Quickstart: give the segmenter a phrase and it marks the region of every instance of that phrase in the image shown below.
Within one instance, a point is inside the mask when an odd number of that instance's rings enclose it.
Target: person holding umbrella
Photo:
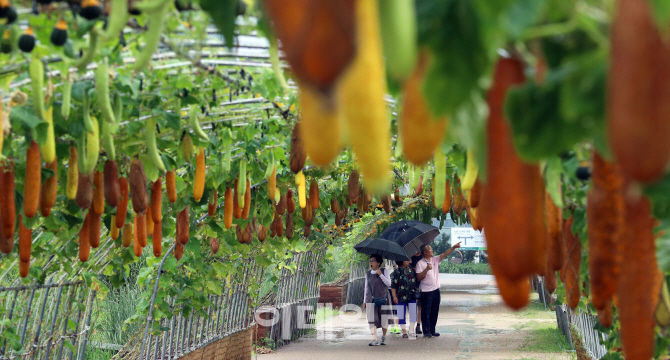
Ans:
[[[396,305],[398,318],[403,335],[403,338],[416,337],[416,334],[412,332],[417,319],[417,301],[416,297],[418,290],[418,284],[414,270],[410,266],[410,261],[396,261],[397,267],[393,273],[391,279],[391,287],[393,302]],[[406,329],[406,313],[409,312],[410,323],[409,332],[409,336]]]
[[[390,274],[387,269],[379,267],[382,265],[382,256],[378,254],[372,254],[369,259],[370,268],[371,270],[367,272],[365,278],[364,305],[373,340],[368,346],[373,346],[386,345],[386,336],[388,325],[388,320],[391,316],[390,305],[387,298],[388,294],[388,289],[391,284]],[[380,326],[382,329],[382,341],[378,343],[377,330]]]
[[[382,267],[383,258],[396,261],[410,260],[402,246],[395,242],[379,238],[368,238],[353,247],[355,250],[361,253],[369,255],[370,271],[366,272],[365,276],[364,295],[364,304],[373,339],[369,346],[385,345],[388,321],[392,316],[392,307],[389,294],[389,289],[391,285],[390,274],[388,270]],[[381,343],[377,341],[377,328],[382,327],[383,334]]]
[[[423,258],[420,251],[421,246],[430,244],[440,233],[440,229],[434,226],[415,220],[402,220],[389,225],[380,235],[381,238],[394,242],[400,246],[406,255],[407,259],[411,259],[411,268],[415,269],[417,262]],[[421,328],[422,318],[422,300],[420,298],[416,299],[417,313],[417,321],[416,334],[422,334]],[[399,258],[394,260],[399,261],[406,260]]]
[[[441,335],[435,331],[441,299],[440,293],[439,270],[439,264],[449,255],[458,248],[460,248],[460,242],[438,256],[433,256],[433,250],[431,246],[426,244],[422,245],[420,249],[423,257],[416,265],[416,272],[417,278],[420,282],[422,310],[422,319],[423,337],[428,338]]]

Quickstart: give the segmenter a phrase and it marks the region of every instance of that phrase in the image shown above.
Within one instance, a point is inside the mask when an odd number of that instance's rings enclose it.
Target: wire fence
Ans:
[[[0,330],[3,335],[0,351],[0,359],[83,359],[90,331],[93,302],[96,296],[96,291],[88,288],[83,281],[54,283],[47,281],[47,283],[27,286],[0,287],[0,307],[5,310],[3,318],[3,326]],[[16,324],[16,332],[10,330],[9,324]]]
[[[598,320],[596,316],[588,313],[584,313],[581,309],[577,314],[564,304],[556,307],[556,314],[558,326],[573,349],[575,349],[575,345],[572,340],[571,328],[577,331],[577,335],[581,341],[581,344],[588,356],[593,359],[600,359],[607,354],[607,348],[601,343],[607,340],[608,335],[601,332],[595,329],[596,324]]]
[[[295,264],[295,270],[291,271],[286,267],[282,268],[280,280],[277,284],[278,288],[273,308],[269,308],[270,304],[265,305],[259,312],[269,310],[273,311],[272,324],[266,333],[265,342],[276,347],[280,347],[306,334],[310,327],[305,325],[314,324],[314,318],[320,291],[320,275],[318,271],[318,264],[322,260],[325,249],[296,254],[287,265]]]
[[[351,270],[349,274],[348,284],[347,289],[346,304],[352,304],[359,305],[363,303],[364,299],[365,274],[368,268],[369,264],[367,260],[356,263],[352,263]]]
[[[590,358],[595,360],[600,359],[607,354],[607,348],[602,344],[609,336],[595,329],[598,320],[596,316],[589,313],[585,313],[581,310],[577,313],[573,312],[567,305],[563,304],[555,307],[556,318],[558,327],[561,331],[573,351],[575,350],[576,346],[573,341],[571,328],[577,332],[575,335],[581,340],[581,345],[586,353]],[[537,276],[533,280],[533,289],[538,293],[539,301],[544,304],[545,310],[552,307],[552,296],[545,287],[545,278]]]
[[[266,332],[265,342],[271,342],[279,347],[307,333],[308,329],[300,325],[312,323],[318,297],[319,277],[318,263],[321,259],[326,249],[315,249],[311,251],[295,254],[285,262],[286,266],[280,272],[276,286],[276,292],[271,291],[269,296],[264,298],[257,307],[252,307],[252,299],[249,289],[250,282],[262,278],[265,269],[253,259],[243,259],[243,274],[231,278],[224,286],[222,295],[211,295],[207,297],[212,304],[202,311],[189,310],[184,304],[176,306],[173,298],[167,300],[174,314],[171,318],[156,320],[149,313],[143,334],[139,334],[118,353],[115,359],[176,359],[244,330],[255,326],[256,313],[268,312],[273,314],[272,324]],[[158,287],[155,287],[151,303],[152,309]],[[162,263],[156,272],[158,278],[162,267]]]
[[[254,259],[243,259],[241,265],[244,271],[224,281],[222,295],[207,295],[210,305],[205,309],[196,310],[183,303],[178,304],[175,298],[166,299],[172,312],[172,316],[158,320],[149,313],[142,331],[138,333],[115,355],[114,359],[176,359],[236,333],[256,325],[255,316],[257,308],[272,309],[272,325],[268,329],[265,341],[281,346],[307,333],[310,328],[304,324],[313,324],[319,293],[320,277],[319,264],[326,249],[314,249],[308,252],[297,253],[285,261],[286,267],[280,269],[275,289],[255,307],[249,290],[251,282],[262,278],[266,269],[258,264]],[[4,311],[2,324],[15,324],[15,333],[7,333],[5,327],[0,328],[0,359],[61,359],[76,360],[85,359],[89,336],[97,318],[94,303],[97,293],[81,281],[53,283],[48,281],[42,285],[0,287],[0,306]],[[154,304],[164,260],[155,271],[156,277],[150,310]],[[171,255],[172,248],[164,255],[164,259]]]

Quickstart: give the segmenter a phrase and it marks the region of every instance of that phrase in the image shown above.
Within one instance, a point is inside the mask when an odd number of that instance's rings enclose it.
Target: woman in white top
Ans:
[[[369,262],[371,270],[367,272],[365,277],[364,308],[366,308],[366,313],[371,332],[374,340],[368,345],[372,346],[385,345],[388,322],[392,315],[392,307],[388,302],[388,289],[391,284],[390,274],[387,269],[379,267],[382,263],[382,256],[375,254],[370,256]],[[375,305],[374,298],[383,298],[386,300],[384,306]],[[378,343],[377,336],[377,329],[382,327],[382,340]]]

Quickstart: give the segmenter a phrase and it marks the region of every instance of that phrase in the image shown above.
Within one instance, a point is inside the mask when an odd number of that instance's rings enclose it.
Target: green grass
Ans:
[[[439,273],[465,274],[491,275],[491,271],[489,265],[484,263],[471,263],[457,264],[451,263],[447,261],[443,261],[439,266]]]
[[[531,302],[527,307],[520,311],[513,314],[517,317],[525,319],[550,319],[556,317],[553,313],[544,309],[544,305],[540,303]]]
[[[88,360],[108,360],[112,358],[115,354],[115,352],[110,350],[106,350],[93,348],[89,346],[87,346],[87,347],[84,358]]]
[[[517,312],[513,312],[512,315],[517,318],[522,319],[555,319],[555,314],[550,310],[549,305],[545,311],[544,304],[538,300],[538,294],[533,292],[530,296],[530,301],[527,307]]]
[[[124,321],[135,314],[137,305],[143,295],[140,287],[127,285],[110,291],[105,300],[101,302],[94,316],[99,316],[95,324],[96,330],[94,341],[105,343],[120,345],[124,345],[144,324],[139,322],[129,325],[125,331],[123,329]]]
[[[332,255],[332,259],[328,260],[325,264],[321,278],[321,282],[322,284],[331,282],[336,280],[340,275],[343,272],[349,273],[351,262],[351,249],[343,246],[337,246],[332,248],[332,250],[328,250],[328,255]]]
[[[317,308],[316,313],[316,324],[319,324],[326,321],[327,320],[338,315],[339,311],[335,309],[323,307],[321,308]]]
[[[526,342],[517,350],[525,352],[560,353],[570,349],[570,346],[560,330],[554,322],[543,322],[532,321],[515,327],[515,329],[522,331],[526,334]]]

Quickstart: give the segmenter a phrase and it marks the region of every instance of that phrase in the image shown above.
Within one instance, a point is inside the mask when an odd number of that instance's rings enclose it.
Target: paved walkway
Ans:
[[[442,298],[437,330],[443,335],[437,338],[409,340],[389,334],[386,346],[373,347],[367,346],[371,339],[364,313],[359,316],[353,311],[319,323],[315,332],[281,348],[275,353],[257,356],[262,360],[304,360],[405,359],[534,359],[575,359],[574,352],[561,351],[568,344],[559,337],[554,312],[546,311],[537,301],[526,310],[516,313],[509,310],[502,304],[492,277],[488,276],[441,274]]]

